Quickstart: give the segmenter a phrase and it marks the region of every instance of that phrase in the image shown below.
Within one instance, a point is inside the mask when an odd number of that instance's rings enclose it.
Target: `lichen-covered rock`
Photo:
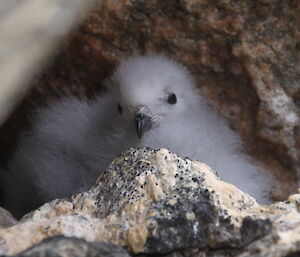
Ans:
[[[256,252],[262,254],[256,256],[284,256],[288,253],[300,251],[299,214],[300,195],[294,195],[286,202],[277,203],[269,206],[261,206],[250,196],[240,191],[234,186],[220,180],[214,172],[205,164],[181,158],[165,149],[158,150],[142,149],[131,149],[115,159],[105,172],[101,174],[95,186],[88,192],[78,194],[66,199],[56,200],[46,204],[37,210],[27,215],[15,226],[0,230],[0,254],[13,255],[21,252],[33,245],[48,237],[59,235],[82,238],[90,242],[108,242],[128,247],[133,253],[142,253],[161,254],[183,249],[194,248],[199,250],[210,249],[230,249],[234,252],[238,251],[243,254]]]
[[[129,255],[122,247],[111,244],[105,243],[89,243],[81,239],[75,238],[69,238],[61,236],[54,237],[48,238],[38,244],[27,250],[13,257],[45,257],[43,256],[52,257],[62,257],[66,256],[71,257],[90,257],[94,256],[101,257],[129,257]]]

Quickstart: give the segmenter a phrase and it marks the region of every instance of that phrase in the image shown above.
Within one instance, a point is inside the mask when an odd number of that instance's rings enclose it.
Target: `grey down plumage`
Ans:
[[[5,191],[6,205],[15,215],[19,216],[45,202],[89,189],[93,184],[101,171],[104,171],[111,161],[124,150],[133,147],[167,148],[180,155],[203,162],[211,166],[223,179],[236,185],[242,190],[253,196],[260,202],[267,202],[273,178],[259,167],[251,163],[247,157],[238,151],[241,146],[240,138],[228,127],[226,121],[212,111],[201,95],[196,91],[192,77],[182,65],[163,56],[141,56],[131,58],[122,62],[111,77],[106,81],[108,92],[92,101],[81,101],[74,98],[64,99],[46,109],[42,109],[36,112],[33,118],[34,127],[21,138],[18,149],[8,163],[8,169],[4,172],[3,185]]]

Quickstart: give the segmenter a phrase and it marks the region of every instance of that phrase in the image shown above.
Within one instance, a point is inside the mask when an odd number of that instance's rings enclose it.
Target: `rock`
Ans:
[[[77,0],[68,1],[32,0],[26,1],[6,0],[2,0],[0,4],[0,32],[2,40],[0,42],[0,79],[1,83],[0,92],[0,124],[2,124],[16,105],[25,94],[30,86],[30,82],[34,76],[40,71],[41,67],[53,53],[56,49],[63,36],[71,30],[79,21],[81,16],[83,16],[83,12],[92,2],[92,0],[85,1]]]
[[[0,126],[2,126],[8,118],[7,124],[13,125],[4,125],[1,129],[0,143],[3,147],[0,153],[0,157],[1,167],[6,160],[9,152],[13,150],[17,143],[16,135],[22,128],[26,127],[28,114],[35,102],[41,103],[42,97],[37,100],[27,100],[27,107],[22,106],[16,115],[13,111],[34,84],[31,82],[36,80],[41,71],[48,66],[54,55],[58,55],[59,47],[63,38],[83,17],[85,12],[90,6],[94,0],[11,0],[0,0],[0,33],[1,36],[0,45]],[[0,206],[2,192],[0,187]],[[9,120],[18,121],[17,124]],[[98,0],[98,6],[102,1]]]
[[[13,217],[11,213],[5,209],[1,207],[0,208],[0,229],[3,228],[9,227],[14,225],[17,224],[17,220]]]
[[[101,174],[93,188],[89,191],[64,199],[58,199],[44,205],[27,215],[15,226],[0,230],[0,255],[14,255],[19,253],[47,238],[58,235],[81,238],[89,242],[108,242],[127,247],[132,253],[162,254],[185,249],[189,251],[197,251],[202,254],[213,253],[217,249],[220,257],[224,252],[242,256],[281,256],[300,251],[300,194],[292,195],[287,202],[280,202],[267,206],[261,206],[250,196],[240,191],[234,186],[223,181],[205,164],[181,158],[165,149],[156,150],[146,149],[131,149],[115,159],[105,172]]]
[[[192,71],[203,94],[209,98],[216,109],[229,119],[232,125],[242,136],[249,147],[249,151],[260,161],[277,175],[281,185],[273,192],[276,199],[285,199],[290,193],[297,191],[296,175],[299,171],[300,145],[299,113],[300,109],[300,34],[299,30],[300,8],[297,0],[284,1],[278,0],[243,1],[225,0],[218,1],[200,0],[164,0],[123,0],[117,2],[113,0],[98,1],[93,10],[78,29],[73,31],[65,41],[61,52],[48,69],[44,71],[40,79],[34,82],[35,88],[17,112],[1,130],[0,137],[3,147],[0,156],[6,156],[8,151],[15,145],[16,135],[24,123],[24,118],[32,108],[52,101],[63,95],[90,96],[101,87],[101,81],[109,75],[120,59],[135,53],[157,53],[162,52],[181,61]]]
[[[129,257],[128,253],[121,247],[112,244],[102,243],[89,243],[81,239],[75,238],[68,238],[61,236],[56,236],[44,240],[40,243],[25,251],[15,256],[16,257],[45,257],[43,256],[52,257],[62,257],[66,256],[71,257],[88,257],[92,256],[103,257]]]

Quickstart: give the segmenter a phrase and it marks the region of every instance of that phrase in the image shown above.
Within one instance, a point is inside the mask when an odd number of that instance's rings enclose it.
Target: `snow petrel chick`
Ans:
[[[33,118],[35,124],[33,129],[22,137],[19,147],[8,164],[8,168],[4,173],[4,185],[6,201],[6,207],[19,216],[45,202],[89,189],[94,183],[100,171],[104,171],[111,161],[124,150],[133,147],[167,148],[176,153],[208,164],[226,181],[234,184],[257,199],[261,203],[269,202],[269,193],[265,188],[271,188],[272,177],[265,172],[259,167],[251,163],[248,157],[240,153],[241,142],[237,134],[230,129],[224,119],[212,111],[204,99],[196,90],[193,79],[187,70],[182,65],[163,56],[137,56],[121,62],[111,78],[107,80],[109,92],[99,97],[94,101],[81,101],[74,98],[64,99],[48,108],[39,110]]]

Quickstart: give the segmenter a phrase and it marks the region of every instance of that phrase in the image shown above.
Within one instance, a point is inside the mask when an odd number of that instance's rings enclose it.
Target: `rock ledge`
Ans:
[[[156,150],[144,149],[131,149],[115,159],[104,173],[100,175],[95,186],[89,191],[65,199],[55,200],[47,204],[27,215],[16,225],[0,230],[0,255],[15,255],[46,238],[58,235],[81,238],[89,242],[107,242],[124,246],[134,253],[161,254],[184,249],[197,248],[200,252],[204,249],[238,249],[239,256],[281,256],[300,251],[300,194],[290,196],[289,201],[276,203],[268,206],[261,206],[253,198],[239,190],[234,186],[223,181],[205,164],[181,158],[165,149]]]

